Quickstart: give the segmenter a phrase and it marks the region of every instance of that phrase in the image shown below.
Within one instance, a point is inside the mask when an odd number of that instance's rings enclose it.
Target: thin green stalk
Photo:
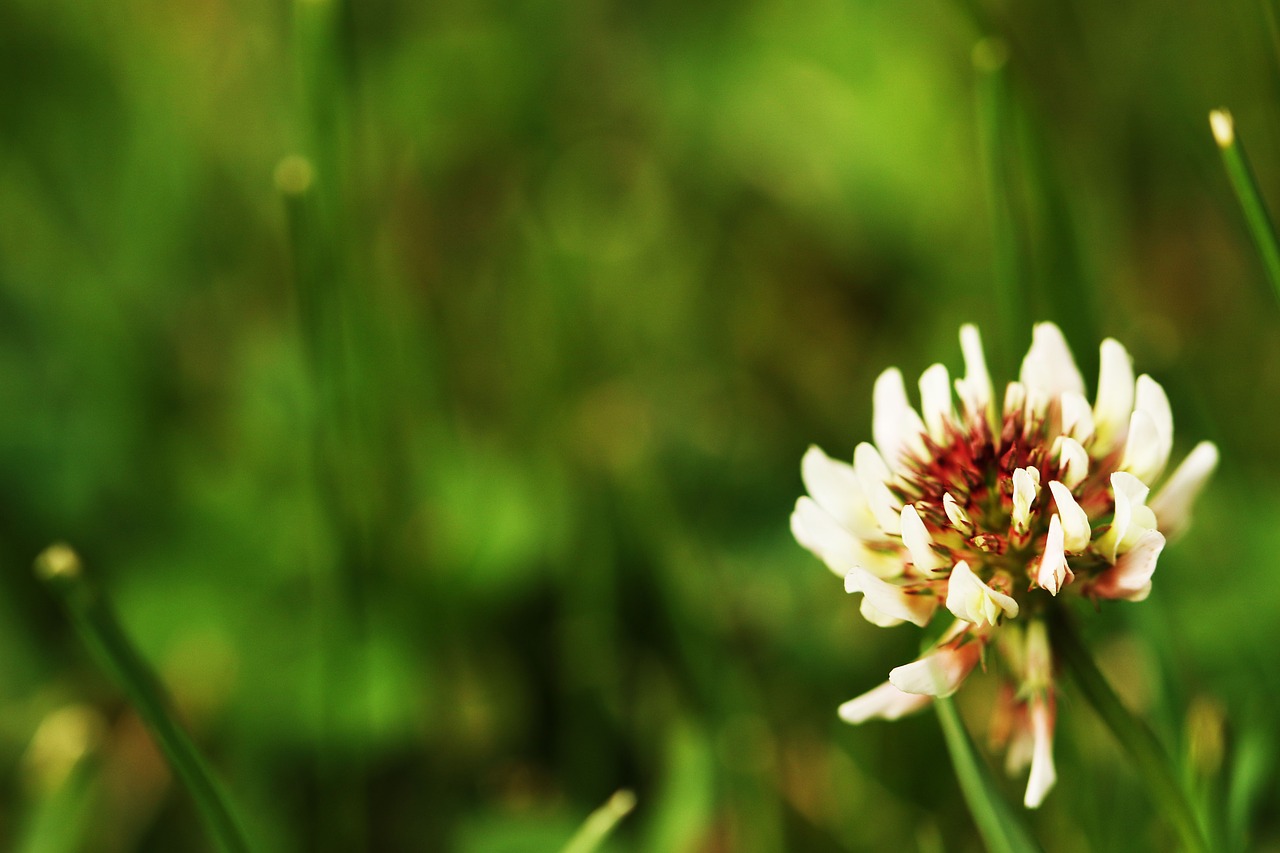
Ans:
[[[1018,814],[1002,796],[986,765],[982,761],[950,698],[940,698],[934,702],[960,788],[989,853],[1021,853],[1040,850]]]
[[[1214,138],[1220,150],[1229,179],[1242,208],[1247,226],[1261,257],[1265,273],[1278,299],[1280,299],[1280,248],[1273,223],[1260,191],[1242,143],[1235,130],[1233,118],[1226,109],[1210,111],[1209,119]]]
[[[1183,849],[1192,853],[1204,853],[1210,849],[1193,807],[1168,754],[1150,727],[1128,710],[1109,684],[1081,639],[1072,619],[1064,610],[1058,608],[1055,612],[1051,634],[1056,653],[1080,690],[1135,764],[1149,794],[1173,825],[1181,840]]]
[[[624,789],[616,792],[601,806],[591,813],[560,853],[593,853],[608,836],[620,821],[635,808],[636,798],[633,792]]]
[[[1010,343],[1030,326],[1029,308],[1022,284],[1025,272],[1016,221],[1011,171],[1012,115],[1008,75],[1008,48],[1002,40],[989,36],[978,42],[973,51],[973,61],[977,76],[977,94],[980,140],[986,178],[987,201],[991,220],[995,268],[995,295],[1001,323],[1002,356],[1008,360]]]
[[[56,544],[45,550],[36,560],[36,574],[65,607],[78,633],[102,666],[113,675],[154,737],[176,775],[192,795],[212,835],[225,853],[247,853],[251,849],[227,798],[192,741],[171,712],[164,690],[157,677],[124,633],[106,599],[84,575],[79,557],[68,545]]]

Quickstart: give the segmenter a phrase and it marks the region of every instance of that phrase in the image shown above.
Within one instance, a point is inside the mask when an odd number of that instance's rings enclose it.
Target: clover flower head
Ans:
[[[1148,375],[1134,377],[1130,356],[1118,341],[1103,341],[1095,400],[1089,404],[1083,379],[1057,325],[1038,323],[1018,377],[997,400],[977,328],[968,324],[959,330],[965,375],[952,381],[945,365],[933,365],[919,379],[920,411],[911,404],[900,370],[888,368],[873,385],[873,443],[858,444],[849,465],[812,446],[802,459],[802,476],[808,495],[799,499],[790,520],[795,539],[844,579],[847,592],[862,594],[861,613],[872,624],[886,627],[908,622],[924,627],[945,610],[954,619],[930,651],[891,672],[888,682],[840,706],[840,716],[852,724],[875,718],[894,719],[927,706],[934,696],[950,696],[993,648],[1005,683],[993,729],[1013,773],[1030,767],[1025,805],[1036,808],[1055,782],[1052,743],[1055,715],[1053,664],[1046,614],[1054,597],[1076,595],[1092,599],[1145,599],[1165,540],[1185,529],[1193,502],[1217,464],[1216,446],[1202,441],[1169,476],[1164,476],[1174,443],[1170,404],[1161,386]]]

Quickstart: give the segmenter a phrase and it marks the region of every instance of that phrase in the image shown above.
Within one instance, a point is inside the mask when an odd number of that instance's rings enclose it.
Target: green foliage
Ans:
[[[981,323],[1006,377],[1030,330],[1000,340],[998,270],[1018,270],[1026,314],[1061,322],[1089,373],[1099,335],[1116,335],[1170,392],[1182,451],[1202,435],[1220,443],[1224,463],[1187,536],[1166,550],[1148,603],[1107,605],[1091,626],[1107,676],[1177,753],[1220,756],[1194,790],[1227,850],[1277,848],[1275,708],[1280,436],[1280,320],[1204,115],[1227,103],[1249,144],[1255,183],[1273,211],[1280,198],[1280,73],[1254,0],[1063,4],[861,0],[690,4],[475,2],[121,3],[7,0],[0,8],[0,668],[0,849],[105,853],[211,849],[192,802],[181,794],[123,694],[99,672],[29,565],[46,545],[65,538],[81,553],[264,851],[557,850],[614,790],[634,789],[639,804],[600,849],[616,851],[981,849],[933,716],[847,728],[834,710],[914,654],[917,632],[869,627],[833,576],[792,541],[786,525],[809,442],[844,457],[870,433],[871,382],[884,366],[959,365],[959,323]],[[1059,786],[1027,823],[1049,851],[1168,849],[1169,833],[1105,733],[1068,689],[1060,701]],[[1003,216],[992,222],[972,46],[987,35],[1009,47],[1000,85]],[[44,719],[71,704],[93,708],[103,729],[71,772],[55,772],[32,742]],[[1220,751],[1193,749],[1185,712],[1199,698],[1222,707]],[[979,680],[955,700],[981,751],[986,698]],[[312,184],[283,197],[272,176],[295,153],[312,165]]]

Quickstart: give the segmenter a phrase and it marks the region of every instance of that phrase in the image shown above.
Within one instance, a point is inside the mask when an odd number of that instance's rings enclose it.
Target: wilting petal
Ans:
[[[1091,528],[1088,516],[1075,500],[1068,488],[1058,481],[1050,481],[1048,485],[1051,492],[1061,520],[1064,537],[1064,546],[1067,551],[1074,554],[1081,553],[1087,548],[1091,538]]]
[[[1129,420],[1133,410],[1135,385],[1131,359],[1124,347],[1114,339],[1107,339],[1102,342],[1100,349],[1101,364],[1097,398],[1094,409],[1095,437],[1093,445],[1094,455],[1099,458],[1104,457],[1118,446],[1125,437]]]
[[[1037,808],[1057,781],[1052,749],[1054,721],[1052,705],[1044,696],[1037,696],[1030,701],[1029,714],[1033,743],[1030,774],[1023,804],[1028,808]]]
[[[887,682],[859,696],[840,705],[838,711],[840,718],[849,724],[859,724],[873,718],[895,720],[926,707],[932,700],[931,696],[906,693]]]
[[[1150,489],[1140,480],[1130,473],[1119,471],[1110,476],[1115,505],[1115,511],[1111,526],[1095,544],[1095,550],[1110,562],[1115,563],[1120,555],[1132,548],[1146,532],[1157,527],[1156,516],[1145,504]]]
[[[925,371],[920,378],[921,406],[926,427],[932,439],[940,444],[946,436],[948,423],[954,419],[954,412],[952,407],[950,378],[946,367],[940,364],[934,364]]]
[[[1064,584],[1075,578],[1067,563],[1064,548],[1064,533],[1059,513],[1051,518],[1044,551],[1037,574],[1036,583],[1056,596]]]
[[[910,622],[922,627],[928,624],[937,606],[937,600],[932,594],[912,593],[899,586],[881,579],[862,568],[854,568],[845,576],[845,588],[848,593],[860,592],[868,599],[876,612],[884,616]]]
[[[970,569],[966,562],[960,560],[953,569],[949,579],[946,607],[957,617],[980,626],[996,624],[1003,614],[1011,618],[1018,616],[1019,606],[1013,598],[988,586]]]
[[[908,400],[902,373],[896,368],[888,368],[877,378],[873,391],[873,422],[872,433],[875,444],[886,461],[896,469],[904,452],[922,453],[924,448],[921,436],[924,431],[924,423]]]
[[[1028,532],[1031,513],[1031,508],[1039,492],[1040,476],[1038,469],[1029,467],[1014,470],[1012,477],[1013,489],[1012,527],[1020,533]]]
[[[1055,442],[1052,455],[1058,461],[1059,469],[1059,478],[1069,489],[1073,489],[1081,483],[1088,476],[1089,456],[1087,452],[1079,442],[1067,436],[1060,436]]]
[[[900,532],[899,519],[901,501],[897,499],[887,485],[893,476],[875,447],[864,442],[856,446],[854,458],[855,472],[874,516],[885,533],[895,535]]]
[[[932,539],[914,506],[907,503],[903,508],[900,519],[902,540],[911,557],[915,567],[919,572],[929,573],[948,567],[948,561],[931,548]]]
[[[1034,390],[1041,392],[1050,399],[1058,398],[1063,392],[1072,392],[1079,395],[1084,393],[1084,383],[1067,344],[1059,328],[1054,323],[1039,323],[1034,327],[1032,344],[1022,363],[1019,379],[1029,392]]]
[[[1216,467],[1218,460],[1218,450],[1214,444],[1208,441],[1199,443],[1174,472],[1152,500],[1150,505],[1156,517],[1160,531],[1172,538],[1189,524],[1191,507],[1199,493]]]
[[[890,674],[890,683],[903,692],[922,695],[944,697],[952,695],[977,664],[981,654],[981,643],[975,641],[962,644],[958,647],[944,646],[913,662],[893,669]]]
[[[1151,588],[1151,580],[1160,554],[1166,542],[1165,537],[1157,530],[1147,529],[1134,546],[1130,549],[1111,567],[1098,576],[1094,583],[1093,590],[1099,597],[1124,599],[1132,601],[1140,601],[1146,598]]]
[[[802,458],[802,479],[808,492],[817,503],[841,525],[864,540],[873,540],[881,538],[882,534],[853,466],[830,458],[819,447],[811,446]]]
[[[1095,432],[1095,426],[1091,408],[1087,400],[1083,395],[1065,391],[1060,398],[1061,422],[1061,433],[1074,439],[1081,443],[1088,442]]]

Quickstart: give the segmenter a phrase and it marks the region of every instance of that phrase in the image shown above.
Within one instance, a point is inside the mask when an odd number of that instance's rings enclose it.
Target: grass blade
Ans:
[[[1226,109],[1210,111],[1209,119],[1214,138],[1220,150],[1227,174],[1243,211],[1247,227],[1261,257],[1265,273],[1278,299],[1280,299],[1280,249],[1271,217],[1267,209],[1241,141],[1235,130],[1233,118]]]
[[[124,633],[107,601],[84,575],[79,557],[68,545],[56,544],[45,550],[36,560],[36,573],[66,609],[79,635],[104,668],[113,675],[155,739],[176,775],[186,787],[195,801],[211,833],[225,853],[247,853],[251,849],[225,794],[190,738],[174,716],[158,678]]]
[[[1150,727],[1128,710],[1109,684],[1081,639],[1074,624],[1065,611],[1057,609],[1051,634],[1057,655],[1082,693],[1133,761],[1149,794],[1173,825],[1182,842],[1182,849],[1196,853],[1209,849],[1199,820],[1168,754]]]
[[[637,799],[632,791],[624,789],[616,792],[601,806],[590,814],[568,843],[562,849],[562,853],[593,853],[608,836],[620,821],[634,809]]]

